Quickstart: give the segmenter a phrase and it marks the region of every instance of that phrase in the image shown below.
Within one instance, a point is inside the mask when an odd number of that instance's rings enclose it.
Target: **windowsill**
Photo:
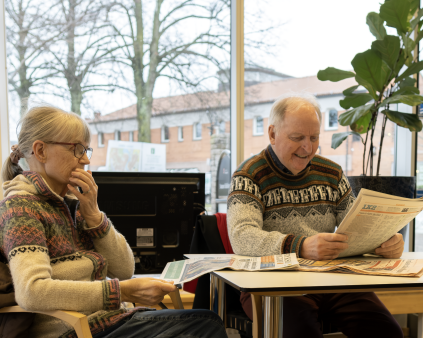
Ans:
[[[260,134],[256,133],[258,134],[253,133],[253,136],[262,136],[265,134],[263,133]]]
[[[193,138],[193,141],[200,141],[203,139],[201,138]]]
[[[170,140],[161,140],[161,143],[169,143]]]
[[[185,140],[183,139],[178,139],[178,142],[183,142]]]
[[[326,128],[323,130],[328,131],[334,131],[338,130],[338,127],[334,127],[328,128],[324,127]]]
[[[102,148],[106,146],[103,144],[99,145],[98,144],[97,148]]]

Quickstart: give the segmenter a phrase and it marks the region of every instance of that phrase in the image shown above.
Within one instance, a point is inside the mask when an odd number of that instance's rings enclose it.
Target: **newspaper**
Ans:
[[[361,257],[350,259],[337,259],[333,260],[317,261],[299,258],[298,261],[295,254],[288,254],[262,257],[232,256],[199,256],[198,258],[172,262],[168,262],[160,278],[169,281],[174,281],[176,284],[188,282],[210,272],[227,268],[235,270],[254,271],[285,270],[289,270],[313,272],[329,272],[374,275],[405,277],[421,277],[423,274],[423,259],[380,259]]]
[[[410,259],[405,260],[399,259],[359,259],[340,259],[321,261],[310,260],[299,258],[298,260],[300,265],[301,266],[295,270],[313,272],[328,272],[349,273],[353,273],[373,275],[377,275],[411,277],[421,277],[423,274],[423,259],[418,259],[414,260]]]
[[[423,209],[423,199],[411,199],[394,196],[369,190],[362,188],[357,198],[352,207],[343,220],[336,231],[336,233],[348,235],[348,248],[340,253],[339,257],[355,256],[367,253],[373,253],[376,248],[389,239],[418,215]]]
[[[285,270],[294,269],[299,267],[295,253],[285,254],[260,257],[241,256],[237,255],[231,256],[220,256],[216,255],[215,257],[203,256],[198,258],[172,262],[167,263],[167,264],[161,275],[161,279],[172,281],[176,284],[188,282],[210,272],[227,268],[234,270],[255,271],[278,270],[284,269]]]

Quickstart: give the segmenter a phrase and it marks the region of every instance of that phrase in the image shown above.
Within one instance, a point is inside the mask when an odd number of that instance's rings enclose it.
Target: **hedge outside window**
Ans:
[[[330,109],[326,112],[325,121],[325,130],[337,130],[338,128],[338,111],[335,109]]]
[[[99,132],[98,135],[98,147],[104,147],[104,134],[103,132]]]

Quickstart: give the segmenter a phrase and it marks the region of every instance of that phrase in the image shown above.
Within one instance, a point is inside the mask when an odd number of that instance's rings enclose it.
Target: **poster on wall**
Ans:
[[[106,165],[107,171],[132,172],[164,172],[166,169],[166,145],[137,142],[131,142],[111,140],[108,143],[108,148],[107,152]]]

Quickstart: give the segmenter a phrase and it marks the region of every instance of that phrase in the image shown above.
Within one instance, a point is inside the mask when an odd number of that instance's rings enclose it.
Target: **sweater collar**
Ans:
[[[276,167],[282,172],[286,174],[293,175],[293,176],[302,175],[305,171],[309,170],[308,169],[311,165],[311,160],[304,169],[296,175],[291,172],[288,168],[283,165],[274,151],[271,145],[269,143],[269,145],[267,148],[268,152],[270,155]]]

